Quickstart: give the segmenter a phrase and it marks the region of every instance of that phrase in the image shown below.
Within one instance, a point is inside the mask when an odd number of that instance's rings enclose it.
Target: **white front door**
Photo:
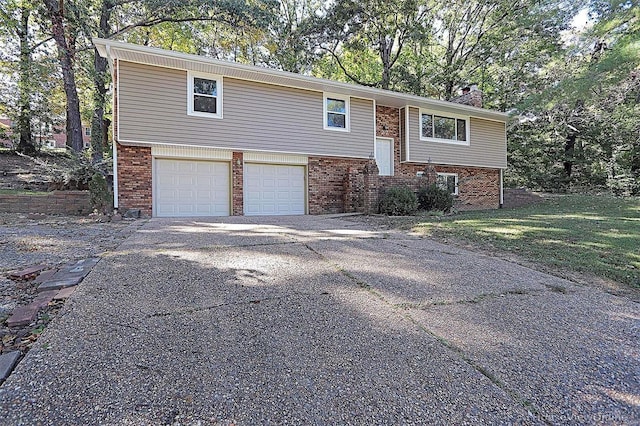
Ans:
[[[305,180],[306,170],[304,166],[294,165],[281,165],[245,163],[244,168],[244,195],[244,215],[296,215],[305,214],[306,206],[305,197],[306,191]]]
[[[154,216],[161,217],[228,216],[230,212],[230,180],[229,163],[223,162],[165,159],[155,159],[154,193],[155,203]]]
[[[377,138],[375,144],[375,157],[376,161],[379,171],[379,175],[384,176],[393,176],[393,160],[394,156],[393,149],[393,139],[381,138]]]

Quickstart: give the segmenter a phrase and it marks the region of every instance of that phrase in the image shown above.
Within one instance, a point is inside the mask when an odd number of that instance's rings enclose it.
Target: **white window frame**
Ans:
[[[459,193],[459,189],[458,184],[459,186],[459,181],[458,174],[456,173],[437,172],[436,175],[438,177],[442,176],[445,177],[454,176],[455,178],[455,189],[452,195],[457,196]],[[437,180],[436,179],[436,184],[438,184]]]
[[[339,131],[344,132],[350,132],[350,97],[348,96],[332,93],[328,93],[324,92],[323,95],[323,126],[325,130]],[[328,121],[327,100],[332,99],[340,100],[345,102],[345,128],[334,127],[328,126]]]
[[[223,104],[222,100],[223,96],[223,77],[219,75],[210,74],[191,71],[187,71],[187,103],[188,107],[187,114],[191,116],[205,117],[210,118],[223,119],[223,114],[222,112]],[[194,111],[194,78],[199,78],[216,81],[217,96],[216,97],[216,114],[198,111]]]
[[[443,143],[467,146],[470,146],[470,117],[462,115],[446,113],[432,110],[420,109],[418,122],[419,128],[419,136],[421,141],[425,141]],[[457,132],[457,119],[465,120],[466,140],[464,141],[432,137],[423,137],[422,115],[425,114],[434,116],[436,115],[447,118],[456,119],[456,134]],[[434,126],[435,121],[432,117],[432,126]],[[432,134],[435,134],[435,129],[432,129]]]
[[[85,127],[84,130],[84,135],[90,137],[91,135],[91,127]]]

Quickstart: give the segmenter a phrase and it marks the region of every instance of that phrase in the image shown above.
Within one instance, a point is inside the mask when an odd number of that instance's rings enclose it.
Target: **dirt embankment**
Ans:
[[[11,152],[0,152],[0,190],[35,191],[48,191],[56,189],[63,189],[65,180],[71,170],[77,166],[72,157],[64,153],[41,153],[34,157],[26,156]]]

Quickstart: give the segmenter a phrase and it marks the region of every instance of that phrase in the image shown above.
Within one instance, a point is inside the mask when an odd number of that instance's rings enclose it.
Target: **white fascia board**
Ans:
[[[400,93],[387,90],[328,80],[279,70],[236,63],[195,55],[104,39],[94,38],[93,42],[101,56],[107,57],[108,53],[112,59],[120,59],[119,51],[134,52],[159,57],[170,58],[193,63],[213,65],[225,70],[225,75],[234,78],[234,73],[252,73],[256,76],[253,81],[282,85],[290,87],[316,91],[336,92],[358,98],[373,99],[381,104],[399,108],[407,104],[412,104],[418,107],[434,109],[444,108],[457,110],[462,114],[499,121],[506,122],[509,118],[509,114],[440,100],[426,98],[415,95]],[[106,52],[109,46],[110,51]],[[279,83],[274,82],[275,78]]]

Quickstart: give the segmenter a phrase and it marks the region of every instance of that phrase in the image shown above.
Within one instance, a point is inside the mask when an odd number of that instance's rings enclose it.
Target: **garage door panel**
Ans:
[[[164,159],[156,159],[155,190],[155,215],[160,217],[185,216],[229,216],[230,193],[229,176],[229,164],[224,162]]]
[[[245,215],[281,215],[304,214],[306,201],[305,166],[258,164],[246,163],[244,171],[244,209]]]

